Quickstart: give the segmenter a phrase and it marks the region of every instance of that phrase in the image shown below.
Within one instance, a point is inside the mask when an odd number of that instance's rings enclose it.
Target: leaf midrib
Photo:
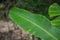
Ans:
[[[24,17],[19,15],[18,16],[26,20],[39,28],[43,31],[45,32],[54,39],[57,40],[57,38],[55,37],[50,33],[43,28],[41,27],[37,24]],[[17,14],[16,13],[16,15],[17,15]]]

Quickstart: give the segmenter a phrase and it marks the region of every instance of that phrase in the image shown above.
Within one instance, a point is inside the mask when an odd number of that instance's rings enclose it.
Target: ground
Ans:
[[[20,28],[18,27],[20,26],[18,26],[11,21],[12,20],[8,21],[0,20],[0,40],[40,40],[40,39],[34,36],[32,36],[28,33],[22,29]]]

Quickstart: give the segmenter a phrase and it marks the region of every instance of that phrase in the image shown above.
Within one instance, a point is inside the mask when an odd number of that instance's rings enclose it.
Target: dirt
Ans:
[[[18,26],[11,21],[12,20],[8,21],[0,20],[0,40],[40,40],[40,39],[36,37],[31,35],[22,29],[18,27],[20,26]]]

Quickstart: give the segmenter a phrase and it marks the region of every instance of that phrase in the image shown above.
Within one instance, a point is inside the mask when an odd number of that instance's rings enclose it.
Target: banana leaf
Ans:
[[[11,9],[9,13],[10,13],[9,16],[15,24],[20,25],[18,26],[24,29],[24,30],[32,35],[36,35],[34,36],[41,38],[43,40],[60,40],[60,29],[58,29],[54,27],[52,27],[50,22],[45,16],[38,14],[34,14],[30,12],[23,9],[20,9],[16,7],[15,7]]]
[[[51,19],[54,19],[50,21],[52,22],[51,23],[54,27],[59,28],[60,28],[60,6],[56,3],[55,3],[51,5],[49,9],[49,14]]]
[[[49,11],[49,15],[52,19],[52,17],[60,15],[60,6],[56,3],[52,4],[49,8],[48,13]]]

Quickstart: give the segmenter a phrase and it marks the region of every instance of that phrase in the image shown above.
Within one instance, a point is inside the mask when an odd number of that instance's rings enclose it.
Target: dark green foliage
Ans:
[[[16,6],[30,11],[35,13],[42,14],[49,18],[48,11],[49,6],[55,2],[59,4],[60,2],[60,0],[18,0],[18,3],[17,0],[0,0],[0,3],[2,3],[2,1],[5,6],[4,8],[6,9],[7,7],[8,9],[11,8],[14,4],[15,6],[16,1],[17,3],[17,5]],[[11,4],[11,5],[10,6],[10,4]]]
[[[58,3],[59,5],[60,0],[19,0],[17,4],[18,7],[29,10],[30,11],[35,13],[39,13],[44,15],[49,18],[48,11],[49,6],[54,3]]]
[[[5,17],[5,19],[8,19],[8,14],[10,9],[16,4],[17,0],[0,0],[0,19],[3,17]],[[1,17],[1,15],[2,15],[2,16]]]
[[[47,16],[47,11],[49,7],[49,4],[50,6],[53,2],[52,0],[50,4],[50,1],[46,0],[47,1],[41,0],[20,0],[18,3],[18,7],[23,8],[24,8],[35,13],[41,13]]]

